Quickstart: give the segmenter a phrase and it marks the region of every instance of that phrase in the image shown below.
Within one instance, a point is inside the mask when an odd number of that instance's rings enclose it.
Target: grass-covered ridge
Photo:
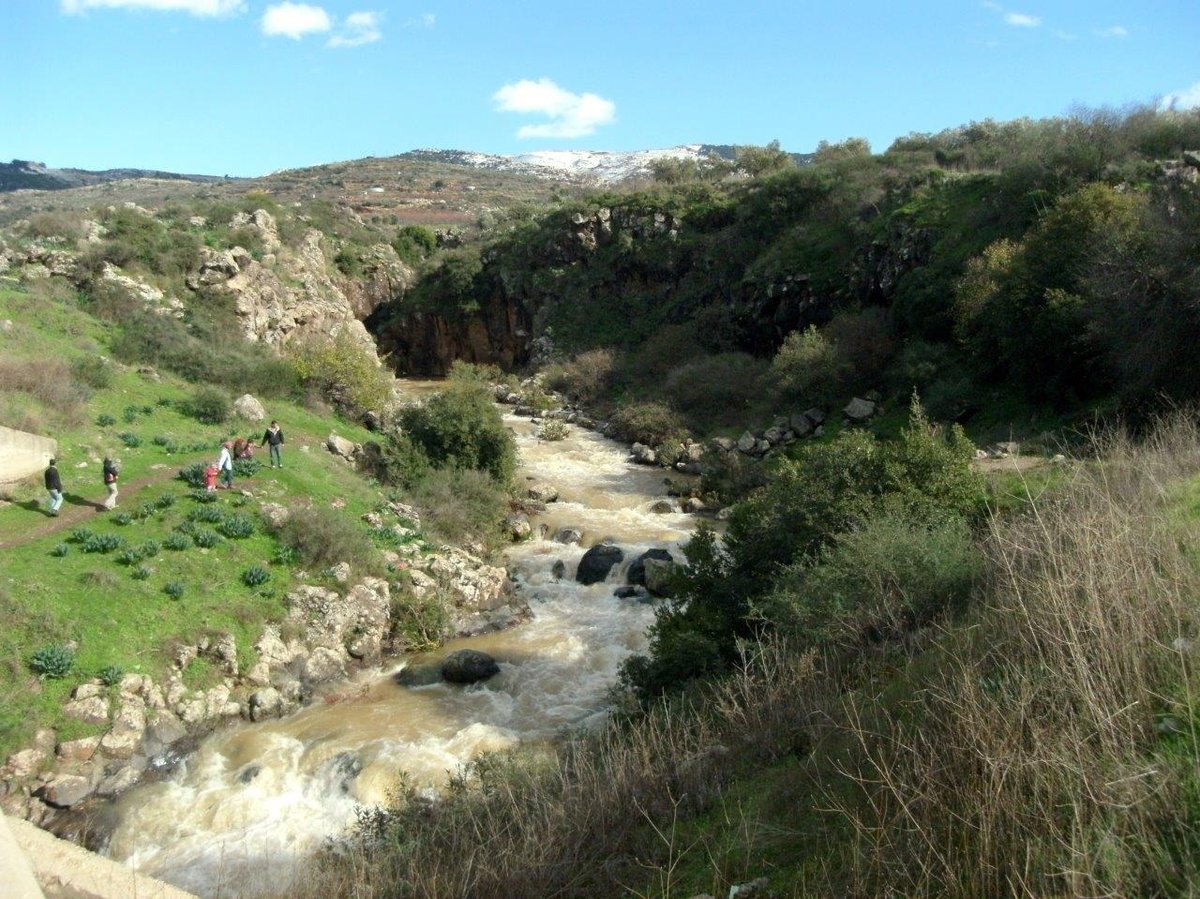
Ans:
[[[422,553],[447,538],[483,548],[498,536],[514,452],[492,404],[479,405],[477,392],[456,393],[469,405],[428,420],[428,432],[454,442],[458,433],[486,443],[495,475],[478,472],[479,457],[459,457],[469,444],[394,449],[395,432],[376,433],[334,414],[317,394],[263,397],[270,418],[279,420],[286,438],[281,469],[267,468],[265,447],[250,461],[237,463],[233,490],[207,493],[201,488],[203,467],[215,462],[221,442],[238,436],[261,442],[266,424],[232,417],[228,406],[237,383],[186,381],[166,370],[119,362],[111,353],[133,323],[94,316],[91,298],[53,283],[0,286],[0,320],[12,323],[0,333],[0,424],[54,437],[66,500],[58,517],[49,517],[40,477],[7,487],[0,508],[0,653],[0,757],[28,745],[36,729],[53,726],[60,741],[97,732],[97,728],[64,716],[61,707],[76,684],[98,677],[108,684],[126,673],[145,673],[164,684],[180,647],[222,632],[234,636],[243,673],[256,661],[251,647],[267,623],[285,619],[287,592],[304,583],[343,589],[330,567],[349,562],[352,579],[375,573],[392,579],[398,639],[427,645],[444,637],[449,612],[405,595],[403,573],[388,570],[382,552],[397,548],[398,534],[370,522],[395,499],[418,508],[424,528],[411,536]],[[331,432],[355,444],[377,445],[376,464],[360,471],[326,450]],[[101,460],[107,456],[121,463],[117,509],[102,512]],[[222,675],[201,656],[182,671],[188,688],[211,687]],[[261,510],[272,503],[293,511],[281,527]],[[399,452],[409,466],[400,473],[383,462]]]

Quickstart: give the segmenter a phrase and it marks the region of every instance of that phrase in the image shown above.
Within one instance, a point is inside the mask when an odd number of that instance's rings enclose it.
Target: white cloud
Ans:
[[[61,0],[61,10],[68,14],[78,14],[90,9],[140,9],[164,11],[180,11],[202,17],[217,17],[242,12],[245,8],[245,0]]]
[[[1127,29],[1120,25],[1115,25],[1097,32],[1101,37],[1105,37],[1123,39],[1128,37],[1129,33]]]
[[[1008,12],[1004,16],[1004,21],[1008,24],[1017,27],[1027,27],[1031,28],[1039,26],[1041,22],[1040,18],[1035,16],[1019,13]]]
[[[1165,95],[1159,102],[1160,109],[1184,110],[1200,107],[1200,81],[1180,91]]]
[[[351,14],[343,22],[337,33],[330,37],[327,46],[337,48],[346,48],[359,46],[376,42],[382,39],[380,27],[382,17],[379,13],[365,11]]]
[[[545,115],[552,120],[546,124],[522,126],[517,133],[518,138],[570,138],[592,134],[598,126],[614,121],[616,108],[613,102],[591,93],[575,94],[565,90],[549,79],[544,78],[536,81],[527,79],[505,85],[492,96],[498,111]]]
[[[297,41],[308,34],[329,32],[333,26],[328,14],[323,8],[301,3],[284,2],[267,7],[261,20],[261,30],[265,36],[284,36]]]

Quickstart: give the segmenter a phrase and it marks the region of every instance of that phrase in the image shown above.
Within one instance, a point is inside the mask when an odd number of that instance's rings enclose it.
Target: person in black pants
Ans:
[[[282,468],[281,446],[286,441],[277,421],[273,420],[263,436],[262,444],[269,447],[270,468]]]

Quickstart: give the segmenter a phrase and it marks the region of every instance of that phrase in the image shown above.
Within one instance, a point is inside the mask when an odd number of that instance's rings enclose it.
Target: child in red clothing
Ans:
[[[206,492],[215,492],[218,474],[218,468],[214,465],[210,465],[204,470]]]

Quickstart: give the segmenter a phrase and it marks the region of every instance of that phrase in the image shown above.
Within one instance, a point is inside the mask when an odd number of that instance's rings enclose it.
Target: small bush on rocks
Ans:
[[[622,407],[613,415],[611,421],[618,438],[629,443],[640,442],[650,446],[658,446],[670,439],[679,437],[687,432],[686,425],[678,413],[662,403],[652,402],[643,402]]]
[[[125,673],[123,668],[115,665],[110,665],[101,669],[98,673],[98,677],[104,685],[110,687],[118,685],[121,681]]]

